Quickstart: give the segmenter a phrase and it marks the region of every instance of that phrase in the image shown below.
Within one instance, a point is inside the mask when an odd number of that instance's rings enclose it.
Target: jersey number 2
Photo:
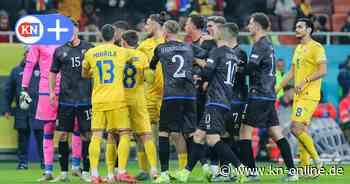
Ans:
[[[183,56],[179,55],[174,55],[172,58],[172,63],[174,63],[179,62],[180,64],[176,71],[173,75],[174,78],[182,78],[186,77],[185,71],[183,70],[182,69],[184,65],[184,60]]]
[[[106,84],[113,83],[115,75],[114,72],[114,64],[112,60],[98,60],[96,64],[98,68],[98,72],[101,85],[102,84]],[[103,69],[103,66],[108,66],[108,69],[106,70]],[[108,79],[105,79],[105,75],[109,75],[106,78]]]

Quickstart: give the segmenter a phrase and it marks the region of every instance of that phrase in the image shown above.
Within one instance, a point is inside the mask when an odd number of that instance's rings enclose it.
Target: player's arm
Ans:
[[[326,75],[327,71],[327,66],[326,61],[321,61],[323,62],[319,64],[318,69],[317,71],[310,76],[305,79],[305,82],[311,82],[319,79]]]
[[[89,59],[89,52],[90,54],[89,50],[84,54],[84,58],[82,64],[82,72],[81,74],[83,78],[90,78],[92,76],[93,72],[93,71],[90,65],[89,61],[90,57]]]
[[[61,64],[60,60],[59,51],[60,50],[56,49],[53,56],[53,62],[50,69],[49,78],[49,92],[50,104],[53,105],[54,105],[55,96],[55,92],[56,84],[57,72],[58,74],[61,68]]]
[[[324,48],[322,46],[316,47],[314,54],[315,54],[315,59],[314,59],[318,65],[318,70],[310,76],[309,76],[304,80],[307,82],[311,82],[319,79],[325,76],[327,72],[327,67],[326,56]]]
[[[318,80],[324,76],[325,76],[327,72],[327,68],[325,52],[322,46],[320,46],[315,48],[314,53],[315,55],[314,60],[318,65],[318,69],[314,73],[309,76],[306,77],[301,83],[296,86],[296,93],[299,93],[304,89],[305,85],[311,82]]]
[[[24,91],[27,91],[27,89],[30,83],[31,78],[34,68],[36,65],[39,59],[40,55],[40,49],[38,45],[35,45],[31,47],[28,52],[25,59],[26,60],[25,67],[23,73],[22,83],[22,87]]]
[[[153,83],[155,78],[155,72],[157,65],[159,61],[158,50],[158,46],[154,51],[154,53],[153,57],[150,62],[149,67],[149,69],[145,71],[145,78],[147,79],[146,82],[151,83]]]
[[[281,82],[275,89],[276,93],[277,93],[286,86],[289,82],[290,81],[294,78],[294,74],[295,66],[296,65],[292,64],[291,68],[288,72],[286,76],[285,76]]]
[[[210,80],[211,79],[216,67],[218,60],[218,52],[212,52],[208,59],[207,58],[206,63],[203,69],[202,70],[201,77],[204,78],[208,79],[209,82]]]
[[[8,78],[5,85],[4,94],[4,99],[3,99],[5,103],[4,110],[4,114],[6,118],[10,118],[9,117],[11,114],[11,105],[15,96],[16,92],[16,68],[15,68],[11,71],[11,75]]]
[[[265,49],[254,48],[247,62],[247,64],[242,67],[239,66],[238,71],[239,72],[247,75],[254,71],[259,67],[260,63],[262,60],[264,56],[265,51],[266,53]]]

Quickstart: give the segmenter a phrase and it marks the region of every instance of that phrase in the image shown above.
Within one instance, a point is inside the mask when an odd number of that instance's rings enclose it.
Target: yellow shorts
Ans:
[[[132,131],[137,134],[151,133],[151,127],[149,115],[147,110],[146,101],[147,100],[137,99],[139,100],[135,100],[132,102],[128,101],[128,107],[130,118],[130,123]]]
[[[130,130],[130,123],[128,117],[129,117],[129,113],[127,108],[125,107],[121,107],[121,108],[105,111],[93,111],[92,114],[91,130],[101,130],[114,131],[116,130],[121,131],[126,130]]]
[[[295,122],[299,122],[307,124],[309,124],[310,121],[314,112],[316,109],[319,103],[319,101],[303,99],[299,99],[295,98],[293,104],[293,108],[291,118],[291,120]]]
[[[162,101],[162,97],[151,96],[146,98],[147,104],[147,110],[149,114],[150,120],[151,124],[158,123],[160,119],[160,112]]]

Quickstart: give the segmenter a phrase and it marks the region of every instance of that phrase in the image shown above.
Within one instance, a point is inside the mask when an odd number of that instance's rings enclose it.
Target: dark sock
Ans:
[[[277,141],[277,144],[281,153],[283,159],[287,168],[290,169],[295,167],[294,164],[292,155],[290,146],[286,138],[282,138]]]
[[[252,145],[252,141],[247,139],[243,140],[239,140],[240,156],[240,158],[243,164],[249,168],[254,169],[252,168],[256,168],[255,161],[253,153]]]
[[[89,148],[90,140],[86,141],[82,141],[82,149],[83,165],[83,171],[89,172],[90,168],[89,153]]]
[[[164,172],[169,170],[169,148],[169,137],[165,137],[159,136],[159,151],[158,149],[160,163],[161,165],[161,172]]]
[[[234,153],[238,156],[240,155],[240,149],[239,144],[237,140],[232,140],[231,148]]]
[[[218,156],[216,152],[213,147],[208,147],[209,154],[210,164],[213,165],[219,165],[219,161]]]
[[[204,151],[203,149],[204,155],[200,160],[200,162],[202,166],[208,163],[208,161],[207,161],[209,157],[209,147],[206,145],[204,145]]]
[[[192,171],[196,164],[201,158],[205,157],[205,148],[203,144],[199,144],[194,142],[192,137],[191,140],[188,141],[190,145],[191,149],[191,153],[190,151],[188,157],[188,162],[186,168],[187,170]]]
[[[221,140],[220,141],[216,143],[213,147],[215,150],[219,158],[221,163],[224,163],[228,161],[228,162],[233,164],[236,168],[241,165],[241,163],[237,156],[233,153],[229,146],[226,144]]]
[[[61,169],[61,171],[68,171],[68,165],[69,149],[68,143],[67,141],[63,142],[61,141],[59,142],[58,151],[60,156],[59,157],[59,161]]]

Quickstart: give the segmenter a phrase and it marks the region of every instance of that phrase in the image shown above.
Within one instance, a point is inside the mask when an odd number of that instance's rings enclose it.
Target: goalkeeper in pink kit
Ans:
[[[22,101],[31,102],[31,100],[27,92],[34,66],[38,63],[41,71],[39,86],[39,93],[38,104],[36,112],[36,119],[44,121],[44,133],[43,148],[44,156],[45,172],[43,178],[40,178],[39,181],[47,181],[53,179],[52,173],[53,169],[54,153],[54,141],[53,141],[56,122],[56,117],[58,109],[58,100],[56,97],[54,104],[50,106],[49,93],[49,82],[48,78],[51,66],[53,60],[53,56],[54,52],[58,45],[33,45],[30,49],[27,55],[26,59],[26,63],[23,74],[22,85],[23,90],[21,96]],[[59,93],[60,75],[58,75],[56,82],[56,95]],[[73,149],[73,157],[78,157],[80,160],[79,148],[77,149]],[[80,139],[78,140],[73,138],[73,144],[80,141]],[[79,163],[75,164],[76,165],[81,165]]]

